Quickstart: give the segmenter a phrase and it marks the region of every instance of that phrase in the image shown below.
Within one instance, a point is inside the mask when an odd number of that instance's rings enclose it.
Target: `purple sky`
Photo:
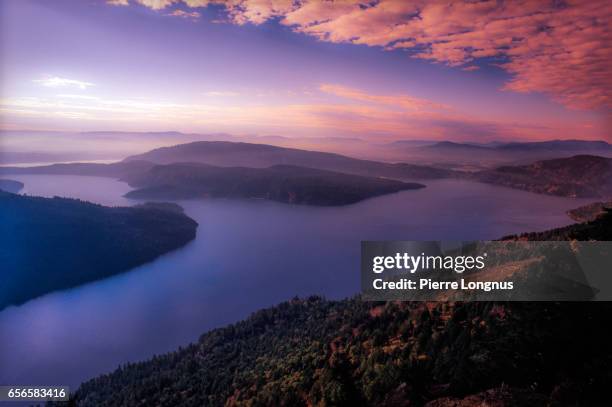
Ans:
[[[362,12],[351,8],[335,21],[336,11],[282,8],[281,0],[255,15],[248,2],[234,8],[197,0],[117,0],[118,6],[95,0],[8,0],[0,2],[0,124],[4,130],[24,129],[85,131],[96,130],[212,132],[293,136],[347,136],[382,140],[427,138],[474,141],[559,138],[610,139],[610,106],[600,84],[585,80],[553,81],[554,72],[540,78],[534,67],[527,67],[521,55],[492,55],[483,44],[481,56],[455,56],[454,50],[432,48],[426,56],[415,57],[423,45],[406,46],[391,50],[399,37],[389,37],[384,45],[358,31],[360,24],[373,24],[367,32],[374,32],[395,15],[391,10],[383,18],[350,20],[346,16]],[[314,29],[304,16],[306,11],[322,13],[331,19],[328,25]],[[483,34],[475,28],[469,40],[481,44]],[[419,8],[425,22],[434,11]],[[587,66],[583,75],[592,75]],[[490,10],[482,18],[492,18]]]

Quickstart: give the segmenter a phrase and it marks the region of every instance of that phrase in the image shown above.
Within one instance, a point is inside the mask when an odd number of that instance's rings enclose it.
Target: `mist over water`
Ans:
[[[137,361],[184,346],[208,330],[242,319],[258,309],[298,296],[317,294],[332,298],[341,298],[358,293],[360,240],[452,240],[493,239],[512,233],[543,230],[572,223],[564,212],[590,201],[538,195],[517,190],[457,180],[427,182],[428,187],[370,199],[351,206],[324,208],[287,205],[268,201],[213,199],[179,202],[199,224],[197,238],[186,246],[129,272],[70,290],[53,293],[0,312],[0,382],[10,384],[77,386],[81,382],[130,361]],[[72,176],[26,175],[10,177],[26,184],[22,193],[44,196],[67,196],[113,206],[139,203],[122,197],[130,189],[127,184],[107,178]]]
[[[105,163],[119,161],[130,155],[137,154],[159,147],[169,146],[199,140],[206,140],[219,137],[219,135],[195,135],[176,132],[134,132],[112,131],[85,132],[45,131],[13,131],[0,129],[0,166],[30,166],[72,162],[96,162]]]

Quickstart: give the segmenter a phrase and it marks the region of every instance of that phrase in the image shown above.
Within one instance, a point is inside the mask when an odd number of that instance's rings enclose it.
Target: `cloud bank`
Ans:
[[[213,4],[225,8],[228,21],[237,24],[261,24],[274,19],[298,32],[327,42],[359,44],[382,47],[388,50],[405,50],[410,56],[468,70],[476,70],[473,62],[482,60],[497,65],[512,75],[503,89],[518,92],[544,92],[567,107],[581,109],[612,108],[612,36],[610,28],[612,20],[612,3],[608,0],[565,0],[463,1],[389,0],[367,1],[345,0],[339,1],[317,0],[131,0],[156,10],[180,4],[189,8],[206,7]],[[128,0],[110,0],[116,4],[124,4]]]

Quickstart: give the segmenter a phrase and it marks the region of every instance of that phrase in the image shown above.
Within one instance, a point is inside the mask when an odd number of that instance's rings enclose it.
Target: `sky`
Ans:
[[[0,3],[0,128],[4,130],[88,131],[171,131],[295,137],[357,137],[368,140],[424,139],[466,141],[569,139],[600,139],[612,141],[612,3],[608,1],[431,1],[223,0],[5,0]]]

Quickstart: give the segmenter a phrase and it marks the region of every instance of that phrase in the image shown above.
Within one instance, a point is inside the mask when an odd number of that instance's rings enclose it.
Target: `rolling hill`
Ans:
[[[287,165],[312,168],[359,175],[390,178],[402,180],[419,179],[434,179],[450,177],[454,175],[453,171],[428,166],[414,165],[403,163],[386,163],[352,158],[338,154],[279,147],[265,144],[240,143],[221,141],[200,141],[152,150],[143,154],[127,157],[124,162],[141,161],[146,161],[159,164],[166,164],[184,162],[202,163],[217,166],[263,168],[278,165]]]
[[[426,180],[449,178],[462,178],[545,194],[573,197],[610,197],[612,193],[611,158],[591,155],[581,155],[528,162],[528,164],[498,166],[491,169],[481,169],[498,161],[503,144],[491,147],[445,142],[416,148],[418,159],[465,169],[469,167],[469,171],[459,171],[431,166],[402,163],[391,163],[358,159],[331,153],[286,148],[263,144],[219,141],[200,141],[155,149],[145,153],[128,157],[120,162],[109,164],[77,163],[30,167],[0,167],[0,174],[68,174],[105,176],[130,181],[141,179],[156,166],[181,163],[197,164],[230,168],[243,167],[243,176],[247,176],[245,167],[251,168],[251,179],[262,179],[263,169],[278,166],[268,171],[268,175],[277,174],[281,168],[300,167],[339,173],[404,181]],[[566,146],[591,146],[604,149],[608,144],[604,142],[574,142],[558,141],[551,144],[561,143],[562,156],[567,154]],[[540,152],[509,152],[514,161],[525,161],[530,157],[540,156]],[[192,195],[183,190],[174,192],[182,196]],[[221,176],[221,170],[215,170],[217,175]],[[520,143],[521,146],[535,143]],[[196,191],[196,195],[206,191]]]

